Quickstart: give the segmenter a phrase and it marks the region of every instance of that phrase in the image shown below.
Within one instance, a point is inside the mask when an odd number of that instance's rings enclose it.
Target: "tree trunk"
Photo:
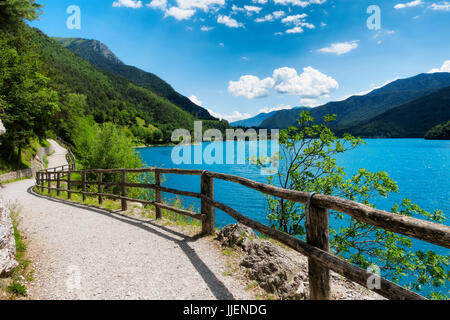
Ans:
[[[22,146],[19,145],[18,149],[17,160],[18,167],[20,168],[22,163]]]

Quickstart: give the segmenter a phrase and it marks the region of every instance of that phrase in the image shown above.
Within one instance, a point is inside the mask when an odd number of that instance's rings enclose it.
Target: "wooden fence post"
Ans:
[[[204,200],[201,200],[201,213],[204,215],[204,219],[202,221],[202,232],[211,235],[215,235],[215,208]],[[214,183],[213,178],[208,176],[206,171],[201,174],[201,194],[205,195],[211,199],[214,199]]]
[[[42,193],[44,191],[44,187],[43,189],[45,178],[43,172],[40,172],[39,177],[40,177],[39,179],[41,190]]]
[[[67,182],[67,198],[70,199],[71,199],[71,191],[70,193],[71,187],[71,172],[68,172],[67,177],[68,181]]]
[[[311,205],[309,209],[309,220],[307,216],[306,222],[307,243],[327,252],[329,251],[329,214],[328,209],[317,207]],[[310,300],[330,300],[330,273],[328,268],[317,262],[309,258],[308,263],[309,284],[310,290]]]
[[[51,175],[48,171],[47,174],[47,185],[48,189],[46,190],[48,190],[48,194],[50,194],[51,190],[50,191],[51,185],[51,180],[50,182],[51,176]]]
[[[126,172],[127,171],[123,170],[121,172],[121,187],[122,191],[121,193],[122,197],[127,197],[127,189],[125,183],[126,185]],[[124,199],[122,199],[121,202],[122,207],[122,211],[123,211],[127,210],[127,201]]]
[[[60,194],[60,190],[59,190],[61,186],[60,178],[60,174],[59,172],[55,175],[57,175],[57,186],[56,184],[57,190],[57,196],[61,195]]]
[[[40,184],[39,177],[40,179],[39,173],[40,175],[39,171],[36,171],[36,186],[39,186]]]
[[[83,202],[86,201],[86,193],[85,195],[86,189],[86,173],[84,170],[82,173],[82,200]]]
[[[97,172],[98,178],[98,191],[99,195],[98,196],[98,203],[101,204],[102,204],[103,200],[102,202],[102,196],[99,194],[103,193],[102,176],[102,172]]]
[[[161,174],[159,170],[160,169],[155,169],[154,176],[155,174],[155,185],[159,187],[160,185],[161,187]],[[162,194],[161,190],[157,189],[155,189],[155,202],[158,203],[162,203]],[[157,219],[161,219],[162,215],[161,208],[157,206],[155,206],[155,218]]]

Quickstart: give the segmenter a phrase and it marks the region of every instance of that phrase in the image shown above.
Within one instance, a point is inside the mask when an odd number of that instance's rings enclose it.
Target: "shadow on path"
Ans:
[[[26,190],[29,194],[51,201],[60,203],[82,209],[92,211],[142,229],[165,239],[171,241],[179,246],[203,279],[215,297],[219,300],[235,300],[232,294],[227,288],[216,276],[189,245],[189,242],[193,242],[202,237],[202,235],[189,236],[160,225],[154,222],[154,220],[143,220],[121,214],[120,211],[114,211],[65,200],[52,198],[47,196],[38,194],[33,191],[33,185]],[[182,238],[182,240],[177,239],[160,231],[161,230],[167,232]]]

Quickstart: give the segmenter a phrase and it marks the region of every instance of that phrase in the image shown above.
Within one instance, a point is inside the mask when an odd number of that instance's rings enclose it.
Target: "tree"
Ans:
[[[448,122],[440,124],[432,128],[426,133],[424,138],[427,140],[450,140],[450,121],[446,121]]]
[[[47,86],[49,79],[39,72],[39,57],[28,43],[28,33],[23,29],[15,35],[4,32],[0,32],[0,110],[7,132],[1,139],[4,147],[3,153],[10,161],[17,151],[17,162],[21,164],[21,151],[33,137],[43,138],[48,127],[48,120],[58,109],[58,94]]]
[[[143,166],[142,160],[136,153],[132,146],[131,140],[123,129],[111,123],[105,123],[101,125],[96,124],[92,118],[80,118],[73,133],[72,139],[75,145],[75,152],[79,155],[80,163],[84,169],[101,169],[124,168],[139,168]]]
[[[41,5],[37,4],[35,0],[3,0],[0,6],[0,29],[5,30],[15,30],[17,26],[22,24],[24,20],[34,20],[38,18],[40,11]]]
[[[346,175],[344,168],[337,165],[335,157],[364,143],[361,139],[346,134],[340,139],[326,126],[329,122],[335,120],[335,116],[325,115],[323,124],[314,124],[314,120],[308,112],[301,112],[297,127],[292,127],[281,131],[279,136],[280,150],[279,169],[277,173],[269,177],[269,183],[288,189],[338,196],[363,203],[370,206],[374,206],[371,200],[375,196],[387,197],[391,192],[398,192],[398,187],[386,172],[373,173],[363,169],[351,176]],[[421,285],[430,284],[436,287],[444,285],[450,280],[450,274],[446,269],[449,263],[449,258],[430,251],[413,250],[411,239],[358,221],[337,212],[330,211],[331,217],[330,221],[339,221],[340,228],[330,229],[331,238],[330,243],[331,249],[336,254],[363,268],[367,268],[373,264],[379,266],[384,275],[397,282],[402,278],[409,276],[415,277],[417,281],[410,286],[419,292]],[[268,207],[268,216],[272,226],[297,237],[305,237],[304,220],[304,205],[267,195]],[[408,199],[404,199],[401,204],[395,206],[390,210],[394,213],[422,218],[437,222],[443,222],[444,214],[439,209],[431,213],[422,209]],[[258,165],[263,166],[264,162],[260,160]]]

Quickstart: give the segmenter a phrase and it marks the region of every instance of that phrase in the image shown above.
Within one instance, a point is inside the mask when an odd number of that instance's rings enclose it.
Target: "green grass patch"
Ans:
[[[7,287],[7,292],[14,295],[19,296],[26,296],[27,292],[27,290],[25,286],[18,282],[15,281]]]
[[[1,182],[0,181],[0,185],[3,184],[3,185],[6,184],[19,181],[24,180],[31,178],[32,177],[20,177],[22,178],[18,178],[5,181]]]

